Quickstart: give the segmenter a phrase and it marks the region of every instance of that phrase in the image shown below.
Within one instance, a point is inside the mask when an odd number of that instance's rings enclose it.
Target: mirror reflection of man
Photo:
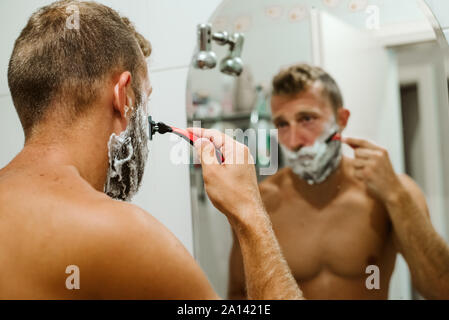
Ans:
[[[407,176],[395,174],[387,153],[384,149],[364,140],[347,138],[342,141],[333,138],[337,132],[341,134],[347,125],[351,113],[344,108],[342,95],[334,79],[322,69],[300,63],[282,71],[273,79],[273,93],[271,103],[273,121],[278,130],[281,147],[288,165],[260,184],[260,191],[285,257],[306,299],[387,299],[390,281],[398,251],[404,256],[409,266],[415,287],[427,298],[449,298],[449,270],[448,247],[432,227],[425,199],[419,187]],[[229,298],[234,299],[245,298],[244,274],[238,241],[234,241],[230,262]],[[342,143],[346,143],[356,150],[354,159],[342,155]]]

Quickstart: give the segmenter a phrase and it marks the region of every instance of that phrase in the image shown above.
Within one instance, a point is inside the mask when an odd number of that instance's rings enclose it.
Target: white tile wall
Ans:
[[[13,157],[20,151],[23,146],[24,141],[24,137],[21,125],[18,117],[12,102],[10,95],[4,95],[0,97],[0,168],[3,167],[10,162]]]
[[[101,2],[108,5],[117,10],[122,14],[127,16],[135,23],[138,28],[152,43],[154,49],[151,59],[150,67],[157,70],[179,66],[188,66],[196,43],[196,24],[206,22],[221,1],[222,0],[191,0],[187,1],[167,0],[136,0],[132,1],[114,0],[102,0]]]

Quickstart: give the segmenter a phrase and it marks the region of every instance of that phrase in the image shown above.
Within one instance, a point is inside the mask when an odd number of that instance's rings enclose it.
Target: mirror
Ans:
[[[420,299],[420,295],[412,286],[406,261],[396,251],[391,239],[391,223],[380,201],[363,196],[378,205],[378,209],[358,209],[354,213],[347,205],[338,205],[340,185],[319,195],[318,204],[303,204],[301,192],[315,193],[314,185],[294,194],[282,181],[288,162],[279,144],[283,124],[273,124],[272,99],[272,79],[282,70],[299,63],[320,67],[334,79],[340,89],[344,108],[351,112],[343,136],[367,139],[386,149],[396,174],[406,173],[418,184],[425,195],[434,227],[448,241],[449,222],[444,214],[448,211],[449,169],[442,164],[449,163],[449,150],[445,141],[449,134],[448,75],[445,71],[446,52],[441,46],[444,37],[424,1],[336,0],[296,1],[224,0],[210,19],[213,32],[225,31],[243,33],[245,37],[242,55],[244,69],[240,77],[228,76],[215,69],[205,71],[190,67],[187,86],[187,112],[189,125],[221,130],[248,144],[255,159],[259,182],[268,188],[276,186],[270,201],[270,190],[264,192],[268,202],[278,204],[266,207],[286,259],[306,297],[325,299],[340,298],[330,286],[338,286],[349,292],[353,289],[350,282],[356,279],[365,286],[370,266],[379,266],[381,288],[357,294],[349,293],[346,297],[365,298]],[[199,166],[192,165],[190,170],[195,256],[219,294],[224,297],[237,293],[242,278],[238,256],[233,249],[233,235],[225,217],[213,207],[206,195]],[[226,56],[226,47],[212,46],[219,60]],[[354,150],[343,144],[343,157],[354,158]],[[370,221],[360,218],[367,210],[373,215]],[[307,208],[313,208],[314,217],[304,218]],[[319,214],[334,216],[328,220],[315,218]],[[349,197],[358,195],[355,190]]]

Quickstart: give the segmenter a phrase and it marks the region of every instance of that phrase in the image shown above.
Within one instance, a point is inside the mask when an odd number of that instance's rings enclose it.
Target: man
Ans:
[[[149,214],[128,202],[139,188],[147,155],[148,126],[146,101],[151,91],[145,59],[151,52],[150,45],[127,20],[108,7],[92,2],[61,1],[42,8],[33,14],[17,40],[9,63],[8,80],[13,101],[25,133],[25,147],[0,173],[0,238],[1,274],[0,299],[214,299],[218,297],[194,259],[174,236]],[[201,137],[196,144],[203,166],[206,189],[212,201],[228,218],[241,244],[249,296],[258,299],[301,299],[301,293],[282,256],[258,191],[254,167],[246,147],[215,131],[200,130],[195,133]],[[79,9],[80,28],[67,28],[68,7],[74,5]],[[66,271],[77,270],[78,280],[66,284]],[[220,148],[225,158],[224,165],[219,165],[215,157],[215,147]],[[235,156],[247,160],[235,166],[231,161]]]
[[[299,64],[282,71],[273,79],[273,93],[271,104],[273,121],[278,130],[280,143],[288,166],[262,182],[260,188],[263,200],[272,221],[274,230],[289,265],[306,299],[387,299],[390,279],[398,252],[404,256],[409,266],[415,287],[427,298],[449,298],[449,248],[432,227],[424,196],[417,185],[405,175],[396,175],[385,150],[367,141],[348,138],[342,140],[356,150],[354,159],[341,155],[341,141],[337,138],[346,126],[351,113],[343,107],[343,99],[336,83],[329,74],[317,67]],[[229,298],[245,298],[244,276],[239,245],[235,240],[231,254]],[[378,279],[378,285],[375,278],[368,279],[372,275]]]

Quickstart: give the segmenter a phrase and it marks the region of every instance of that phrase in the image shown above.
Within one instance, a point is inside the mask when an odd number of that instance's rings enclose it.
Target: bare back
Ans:
[[[102,223],[102,217],[111,200],[95,190],[80,177],[75,170],[65,167],[44,167],[33,169],[8,167],[0,171],[0,247],[1,265],[0,298],[73,298],[80,297],[79,292],[66,290],[65,281],[68,276],[65,272],[68,266],[75,265],[87,269],[91,252],[96,247],[89,245],[89,239],[93,239],[96,231]]]
[[[131,204],[114,200],[96,190],[79,175],[75,168],[67,166],[16,167],[10,166],[0,170],[0,299],[189,299],[198,299],[208,297],[216,297],[202,271],[185,248],[174,235],[148,213]],[[71,272],[66,270],[68,266],[77,266],[80,272],[80,290],[69,290],[65,283]]]

